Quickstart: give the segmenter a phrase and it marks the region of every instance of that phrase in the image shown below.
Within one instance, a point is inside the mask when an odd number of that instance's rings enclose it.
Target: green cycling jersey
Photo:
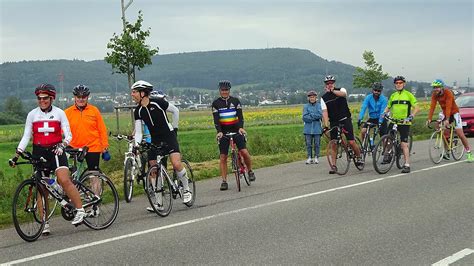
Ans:
[[[417,106],[417,101],[414,95],[406,89],[402,89],[401,91],[395,91],[389,98],[387,106],[390,110],[393,118],[398,119],[404,119],[408,117],[411,113],[411,108]]]

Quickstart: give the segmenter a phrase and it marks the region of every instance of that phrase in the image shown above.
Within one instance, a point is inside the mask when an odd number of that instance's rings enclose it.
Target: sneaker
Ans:
[[[77,212],[76,213],[74,218],[72,222],[72,225],[78,225],[83,222],[84,217],[85,219],[86,213],[83,208],[79,209],[76,209]]]
[[[157,204],[155,204],[155,208],[159,211],[163,211],[164,209],[165,208],[161,205]],[[153,208],[152,207],[148,207],[145,209],[149,212],[155,212]]]
[[[331,170],[329,170],[329,174],[335,174],[337,172],[337,168],[334,164],[334,166],[331,166]]]
[[[249,171],[248,173],[249,179],[249,181],[254,182],[256,179],[255,175],[253,171]]]
[[[470,163],[474,162],[474,160],[473,156],[471,152],[467,152],[466,155],[466,160],[469,164]]]
[[[448,160],[449,162],[450,158],[450,155],[448,154],[444,154],[443,157],[444,160]]]
[[[50,227],[49,222],[46,222],[44,228],[42,232],[43,236],[44,234],[45,236],[50,234]]]
[[[223,191],[228,189],[228,185],[226,181],[224,181],[221,183],[220,190]]]
[[[315,164],[319,164],[319,162],[318,157],[315,157],[313,161]]]
[[[184,204],[189,203],[192,199],[192,192],[188,190],[185,190],[183,194],[183,202]]]
[[[313,162],[311,158],[308,158],[305,163],[306,164],[312,164]]]
[[[410,166],[403,166],[401,173],[410,173]]]

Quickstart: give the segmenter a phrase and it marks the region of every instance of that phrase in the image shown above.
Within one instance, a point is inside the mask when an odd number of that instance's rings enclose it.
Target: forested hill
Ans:
[[[338,85],[351,88],[354,67],[340,62],[328,61],[307,50],[287,48],[272,48],[268,49],[234,50],[184,53],[154,56],[152,65],[147,66],[137,74],[137,78],[146,80],[165,90],[174,87],[215,88],[218,80],[227,79],[231,80],[234,86],[251,87],[255,89],[272,90],[276,88],[301,89],[321,86],[323,76],[327,73],[335,74],[338,79]],[[0,92],[4,95],[29,95],[35,85],[44,82],[48,82],[60,87],[59,78],[61,72],[64,76],[64,90],[68,91],[77,84],[86,84],[96,91],[104,92],[127,91],[127,82],[124,74],[112,74],[111,66],[102,60],[91,61],[73,60],[47,60],[45,61],[26,61],[11,63],[4,63],[0,65]]]

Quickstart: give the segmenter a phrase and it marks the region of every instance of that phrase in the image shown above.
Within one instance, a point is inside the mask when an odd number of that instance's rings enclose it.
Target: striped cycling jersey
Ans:
[[[239,128],[243,128],[243,118],[241,106],[240,101],[236,98],[231,96],[226,99],[220,98],[216,99],[212,104],[212,109],[214,120],[215,127],[218,132],[237,132]]]

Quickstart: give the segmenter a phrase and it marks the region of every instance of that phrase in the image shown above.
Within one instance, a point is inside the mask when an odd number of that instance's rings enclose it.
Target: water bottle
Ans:
[[[61,186],[60,186],[56,180],[57,179],[46,179],[47,184],[55,190],[61,195],[63,195],[63,191]]]
[[[369,138],[370,142],[370,147],[374,147],[374,140],[372,136]]]

